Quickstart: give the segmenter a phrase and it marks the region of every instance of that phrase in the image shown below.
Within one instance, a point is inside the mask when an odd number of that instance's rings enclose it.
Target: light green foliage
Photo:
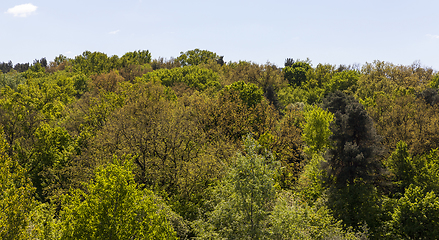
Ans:
[[[262,89],[261,89],[257,86],[255,84],[249,83],[248,84],[242,81],[238,81],[226,87],[226,89],[230,91],[231,90],[238,91],[240,99],[244,102],[247,106],[252,107],[261,102],[264,97]]]
[[[25,82],[25,78],[24,78],[22,73],[18,73],[14,70],[4,74],[0,72],[0,89],[5,87],[7,86],[15,90],[17,89],[18,85],[26,83]]]
[[[308,162],[303,169],[303,171],[300,175],[296,185],[296,189],[298,190],[298,194],[306,201],[310,204],[312,204],[320,198],[323,194],[325,190],[325,184],[324,179],[327,179],[326,171],[322,169],[321,164],[325,161],[322,155],[318,154],[313,154],[311,158]]]
[[[398,200],[396,204],[395,209],[392,215],[391,226],[393,231],[392,233],[394,238],[405,239],[436,239],[439,235],[439,198],[433,191],[427,192],[423,191],[421,187],[411,185],[406,191],[403,197]]]
[[[273,178],[276,171],[277,162],[273,159],[269,153],[263,153],[262,155],[258,153],[261,149],[259,145],[251,136],[247,136],[244,142],[245,150],[244,154],[238,153],[231,164],[225,177],[213,192],[215,197],[218,201],[212,213],[210,213],[208,222],[211,224],[211,237],[217,237],[220,239],[265,239],[269,233],[266,226],[269,214],[275,195],[274,181]]]
[[[30,237],[30,239],[51,240],[60,239],[62,235],[62,228],[60,220],[56,216],[56,211],[55,206],[48,203],[40,203],[34,207],[30,213],[28,226],[27,226],[26,230]]]
[[[436,73],[431,80],[429,84],[430,89],[431,88],[438,89],[439,87],[439,74],[437,73]]]
[[[276,203],[270,217],[271,227],[271,239],[310,239],[359,239],[353,232],[345,232],[340,221],[336,221],[334,217],[330,213],[329,209],[324,206],[318,205],[310,206],[306,203],[299,200],[299,198],[291,194],[282,193],[278,196]]]
[[[195,49],[194,50],[190,50],[186,52],[181,52],[179,57],[175,59],[183,66],[195,66],[203,63],[207,63],[210,60],[218,61],[220,58],[216,53],[205,50]]]
[[[344,91],[342,92],[352,93],[356,92],[356,85],[359,78],[360,74],[358,71],[354,70],[347,70],[349,71],[344,71],[335,73],[327,84],[325,88],[326,88],[326,92],[333,92],[337,90]]]
[[[6,154],[7,145],[3,137],[3,132],[0,127],[0,238],[5,240],[26,239],[26,232],[24,231],[27,224],[30,212],[33,206],[33,195],[34,189],[31,183],[26,177],[25,169],[19,166],[16,161],[14,161]]]
[[[308,201],[312,202],[318,199],[322,194],[324,190],[324,183],[323,181],[325,174],[321,167],[321,163],[325,161],[322,156],[331,145],[329,138],[332,133],[330,129],[330,125],[334,118],[332,113],[317,106],[309,106],[305,108],[304,115],[305,123],[303,124],[302,139],[306,145],[304,151],[308,156],[309,162],[305,166],[303,171],[299,178],[297,187],[301,195]]]
[[[412,157],[408,151],[408,148],[406,143],[402,141],[399,141],[396,149],[385,163],[387,168],[392,173],[393,183],[396,188],[395,192],[403,193],[406,188],[413,182],[416,173],[415,167],[413,164]]]
[[[290,104],[298,103],[299,102],[306,103],[308,99],[308,92],[305,90],[301,88],[295,88],[290,86],[290,87],[283,88],[278,92],[279,99],[282,105],[287,106]]]
[[[433,149],[428,153],[416,156],[411,156],[405,143],[401,141],[397,145],[396,149],[389,158],[386,163],[393,176],[393,182],[396,188],[394,193],[401,193],[412,184],[418,186],[427,191],[432,191],[439,192],[439,153],[437,149]]]
[[[417,156],[413,158],[413,164],[415,165],[416,173],[414,177],[414,183],[422,187],[424,190],[429,191],[439,192],[439,149],[433,149],[429,152],[421,156]]]
[[[76,72],[82,73],[88,76],[95,74],[108,73],[112,69],[117,68],[119,59],[117,56],[108,57],[105,53],[85,51],[82,55],[78,55],[72,60],[73,68]]]
[[[147,189],[143,190],[135,183],[132,171],[132,163],[130,159],[126,158],[119,159],[115,157],[112,162],[105,167],[99,168],[95,175],[95,179],[86,185],[87,192],[79,190],[73,191],[70,196],[65,196],[61,217],[64,225],[64,229],[62,239],[104,239],[108,240],[113,239],[176,239],[174,230],[168,223],[164,213],[157,206],[154,201],[153,193]]]
[[[27,79],[40,78],[44,76],[45,76],[45,69],[40,63],[36,63],[32,65],[27,71],[23,73],[23,76]]]
[[[216,88],[216,89],[220,87],[219,78],[218,74],[208,69],[200,68],[196,66],[186,66],[181,68],[165,69],[161,69],[145,74],[142,78],[148,81],[157,81],[164,85],[164,86],[171,87],[179,83],[185,83],[188,87],[193,88],[199,91],[202,91],[208,88]]]
[[[330,143],[329,138],[332,133],[330,129],[330,124],[334,119],[334,114],[317,106],[310,106],[305,109],[304,113],[305,123],[303,126],[302,138],[306,146],[304,150],[307,154],[311,155],[316,154],[322,154],[326,149],[330,147]]]

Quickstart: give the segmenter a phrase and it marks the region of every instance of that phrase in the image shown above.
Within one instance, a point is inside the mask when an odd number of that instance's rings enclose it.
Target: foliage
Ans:
[[[310,158],[306,165],[304,166],[303,170],[298,178],[297,182],[295,186],[297,190],[299,196],[305,201],[311,205],[324,195],[326,188],[327,184],[325,183],[325,179],[327,179],[326,171],[321,167],[325,160],[322,155],[318,154],[313,154]]]
[[[12,229],[7,237],[4,228],[0,228],[0,238],[56,239],[73,235],[82,220],[96,227],[82,232],[105,235],[107,230],[91,215],[96,214],[111,222],[104,214],[103,207],[122,215],[118,204],[107,202],[98,203],[98,197],[90,192],[92,187],[103,196],[113,197],[118,194],[104,194],[97,189],[98,172],[103,182],[114,183],[118,178],[107,179],[103,172],[127,167],[107,162],[114,155],[133,154],[127,187],[143,199],[127,206],[166,218],[181,239],[198,238],[264,238],[281,239],[302,238],[339,239],[366,238],[352,232],[368,229],[372,239],[433,238],[424,227],[435,229],[437,194],[439,190],[438,73],[416,62],[407,66],[378,61],[358,66],[319,64],[313,67],[310,61],[287,59],[282,69],[271,63],[259,64],[248,61],[224,62],[224,58],[210,51],[195,49],[183,53],[176,59],[152,58],[148,50],[131,51],[120,57],[87,51],[71,59],[59,54],[51,63],[44,58],[28,63],[0,63],[0,124],[6,144],[1,143],[2,185],[1,203],[11,206],[1,213],[0,221]],[[268,162],[276,158],[276,172],[270,163],[259,172],[248,163],[261,161]],[[246,138],[249,134],[260,143],[252,155],[242,142],[256,142]],[[103,205],[101,209],[86,210],[89,202]],[[62,202],[60,197],[68,191],[71,195]],[[267,174],[244,175],[252,171]],[[6,200],[5,194],[17,200]]]
[[[23,76],[23,74],[18,73],[14,70],[7,73],[0,73],[0,89],[5,87],[7,86],[11,88],[12,89],[17,90],[18,85],[23,84],[25,83],[25,79]]]
[[[129,52],[125,53],[120,59],[119,61],[120,61],[119,65],[122,67],[126,67],[130,65],[143,65],[151,62],[151,53],[147,50],[141,50],[143,51],[138,50],[140,51]]]
[[[304,151],[310,155],[315,154],[319,154],[324,153],[325,150],[330,147],[329,137],[330,137],[332,133],[330,129],[330,124],[333,120],[334,116],[333,113],[324,110],[317,106],[311,106],[304,111],[304,115],[305,123],[303,127],[303,131],[302,136],[304,142],[307,146]]]
[[[229,91],[235,91],[239,92],[239,98],[249,107],[253,107],[257,104],[261,102],[263,98],[263,91],[254,84],[251,83],[247,84],[246,83],[242,81],[238,81],[225,88]]]
[[[370,182],[381,171],[381,165],[377,157],[381,150],[378,136],[375,131],[372,120],[368,115],[363,106],[352,97],[338,91],[329,95],[324,101],[324,109],[326,109],[334,114],[335,120],[330,127],[333,134],[330,138],[333,148],[328,150],[327,160],[328,164],[327,169],[329,174],[334,178],[336,183],[343,186],[349,183],[353,184],[355,179],[359,179]]]
[[[64,228],[62,239],[176,239],[174,231],[167,221],[165,216],[154,202],[153,193],[147,189],[143,190],[135,183],[132,171],[132,164],[130,159],[126,158],[119,159],[115,157],[112,162],[105,167],[99,168],[95,175],[95,179],[86,185],[87,191],[84,192],[78,189],[65,196],[61,217],[63,222]]]
[[[30,213],[29,221],[28,225],[26,229],[31,239],[42,239],[46,240],[60,239],[62,235],[62,227],[61,222],[57,216],[55,207],[56,208],[54,204],[42,203],[35,206]]]
[[[33,198],[34,189],[31,182],[27,179],[25,170],[8,156],[6,152],[8,146],[5,140],[4,141],[2,130],[0,133],[0,209],[0,239],[27,239],[27,235],[25,229],[28,223],[29,218],[29,214],[34,205]]]
[[[312,68],[309,62],[303,61],[295,61],[291,66],[287,66],[282,69],[282,71],[286,80],[288,80],[289,84],[294,87],[299,87],[304,83],[307,81],[307,72],[312,69]]]
[[[282,193],[277,199],[270,218],[271,224],[272,239],[358,239],[360,238],[351,232],[346,232],[343,230],[341,222],[336,220],[331,214],[327,207],[319,205],[310,206],[306,203],[302,202],[295,195]]]
[[[391,224],[394,236],[402,239],[436,239],[439,233],[439,197],[432,191],[429,192],[423,191],[421,187],[411,185],[411,186],[406,189],[404,196],[397,201],[392,217]]]
[[[231,239],[265,239],[269,233],[266,226],[270,210],[275,194],[274,182],[273,178],[276,172],[277,163],[272,157],[270,153],[264,152],[259,155],[260,148],[259,144],[249,134],[244,141],[245,149],[245,155],[239,152],[234,158],[232,164],[229,168],[225,177],[217,187],[213,191],[215,197],[218,201],[213,211],[209,214],[208,221],[212,226],[213,232],[211,237]]]
[[[148,81],[157,81],[164,85],[164,86],[171,87],[179,83],[185,83],[188,87],[193,88],[199,91],[202,91],[208,88],[217,88],[221,85],[218,81],[218,75],[214,72],[210,70],[197,67],[198,66],[186,66],[181,68],[165,69],[161,69],[145,74],[142,78]]]
[[[328,200],[328,204],[337,219],[341,219],[346,224],[357,230],[361,226],[363,221],[370,227],[373,235],[378,235],[380,231],[378,221],[380,210],[378,207],[379,200],[377,191],[373,184],[383,171],[381,163],[378,158],[382,150],[378,136],[375,131],[372,120],[360,103],[352,97],[338,91],[324,99],[324,108],[328,110],[334,114],[335,120],[331,125],[331,130],[333,134],[330,138],[333,147],[328,150],[324,164],[327,174],[327,182],[329,185]]]
[[[111,70],[118,67],[118,63],[119,59],[117,56],[108,57],[105,53],[85,51],[82,55],[78,55],[72,61],[73,67],[75,71],[80,72],[88,76],[95,74],[107,73]]]
[[[394,150],[398,142],[402,141],[406,142],[410,153],[416,155],[420,155],[427,152],[431,149],[439,147],[438,128],[436,126],[439,121],[439,114],[438,110],[439,105],[432,105],[428,103],[422,98],[416,98],[414,94],[403,92],[397,92],[393,94],[380,94],[375,97],[375,104],[367,109],[376,124],[377,131],[383,138],[383,143],[387,149]]]
[[[207,60],[212,60],[216,61],[220,60],[220,56],[213,52],[211,52],[207,50],[201,50],[197,48],[198,49],[191,50],[184,52],[180,52],[180,56],[176,58],[176,61],[181,62],[179,63],[183,66],[194,66],[198,65],[202,63],[206,63],[209,61]]]

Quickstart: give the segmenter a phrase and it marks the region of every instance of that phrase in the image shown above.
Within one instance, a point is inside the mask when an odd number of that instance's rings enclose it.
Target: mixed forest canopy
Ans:
[[[120,56],[88,51],[71,59],[61,55],[50,61],[42,58],[31,63],[0,62],[0,239],[435,239],[439,234],[439,140],[439,73],[416,62],[408,66],[379,61],[353,66],[322,64],[315,65],[309,60],[286,58],[284,66],[254,63],[249,61],[227,62],[223,56],[207,50],[193,49],[171,59],[153,58],[148,50],[133,51]]]

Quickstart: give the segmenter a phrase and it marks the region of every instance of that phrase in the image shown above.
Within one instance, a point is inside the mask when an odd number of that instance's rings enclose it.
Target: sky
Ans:
[[[250,1],[230,0],[215,1],[137,0],[62,0],[2,0],[0,7],[0,62],[24,63],[45,57],[50,61],[60,54],[72,58],[86,51],[97,51],[112,55],[121,56],[127,52],[139,50],[149,50],[154,58],[162,57],[168,59],[179,56],[183,52],[197,48],[214,52],[224,57],[225,61],[249,61],[260,64],[271,63],[283,67],[286,58],[303,59],[309,58],[315,67],[318,63],[337,65],[363,64],[378,60],[400,65],[409,65],[418,60],[424,66],[439,70],[439,1],[373,0],[331,0]]]

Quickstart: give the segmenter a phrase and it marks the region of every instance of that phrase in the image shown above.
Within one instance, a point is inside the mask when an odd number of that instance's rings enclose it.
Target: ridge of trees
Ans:
[[[380,61],[357,66],[318,64],[314,67],[311,61],[287,58],[282,69],[270,63],[260,64],[246,61],[226,62],[224,57],[207,50],[193,49],[168,60],[161,58],[153,59],[149,50],[138,50],[119,56],[87,51],[73,59],[60,55],[50,62],[43,58],[28,64],[0,63],[0,71],[0,209],[0,235],[2,239],[177,239],[433,239],[438,235],[439,147],[439,74],[417,62],[408,67]]]

